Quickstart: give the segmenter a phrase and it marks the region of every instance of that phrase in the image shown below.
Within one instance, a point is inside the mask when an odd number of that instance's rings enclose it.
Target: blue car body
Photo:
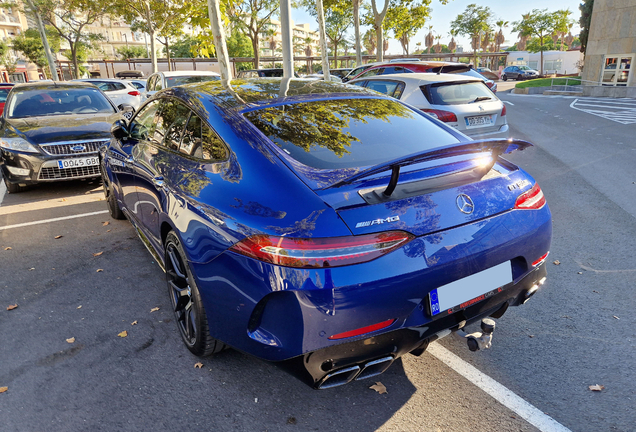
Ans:
[[[101,149],[101,163],[105,192],[137,229],[139,235],[163,268],[170,264],[165,245],[171,231],[178,238],[199,291],[210,337],[241,351],[280,364],[318,389],[379,374],[404,353],[421,354],[429,343],[445,333],[487,316],[500,317],[508,307],[524,303],[546,279],[545,261],[551,242],[551,213],[533,177],[501,156],[530,144],[512,141],[474,142],[453,129],[393,99],[362,89],[319,81],[262,79],[233,81],[229,87],[220,82],[175,87],[159,93],[140,108],[130,124],[116,123],[110,145]],[[217,157],[187,154],[184,147],[192,119],[215,132]],[[484,288],[475,295],[452,293],[452,283],[503,267],[511,280]],[[368,152],[375,163],[357,166],[358,150],[366,134],[376,142]],[[340,156],[325,155],[326,166],[313,166],[304,160],[331,145]],[[165,125],[175,108],[184,114],[188,126]],[[327,136],[346,115],[341,129],[351,142],[340,147],[342,136]],[[351,240],[375,238],[378,246],[359,246]],[[327,125],[311,116],[313,112],[325,116],[337,112]],[[134,132],[144,124],[153,124],[150,134]],[[438,294],[461,301],[450,308]],[[332,245],[314,252],[313,248],[325,238]],[[356,256],[361,247],[361,255],[381,250],[372,260]],[[311,144],[295,152],[291,140]],[[310,244],[296,258],[295,244]],[[276,258],[260,259],[258,253],[277,253]],[[344,114],[338,107],[355,107]],[[248,247],[257,242],[255,256]],[[406,135],[396,142],[393,133]],[[472,282],[460,289],[471,290]]]

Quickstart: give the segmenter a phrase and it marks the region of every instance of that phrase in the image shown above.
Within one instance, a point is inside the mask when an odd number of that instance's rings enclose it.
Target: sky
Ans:
[[[532,0],[528,2],[518,2],[514,0],[450,0],[447,5],[443,5],[437,0],[432,0],[430,6],[432,10],[431,17],[425,26],[432,25],[434,35],[442,35],[441,44],[447,44],[450,40],[450,23],[471,4],[476,4],[480,6],[488,6],[494,14],[493,23],[501,19],[511,22],[520,20],[522,15],[535,9],[547,9],[551,12],[562,9],[569,9],[572,13],[571,17],[575,22],[572,33],[576,36],[580,30],[578,23],[580,16],[579,5],[582,0]],[[303,10],[295,9],[292,13],[292,18],[296,24],[309,23],[312,29],[317,31],[318,27],[316,20]],[[421,42],[424,48],[424,40],[427,30],[423,29],[410,41],[410,51],[415,50],[416,42]],[[512,24],[503,31],[506,38],[505,45],[513,45],[517,40],[517,35],[512,33]],[[402,54],[403,50],[398,40],[390,39],[388,54]],[[460,36],[456,41],[458,45],[462,45],[465,51],[470,51],[470,39]],[[353,40],[353,25],[350,32],[350,39]],[[377,0],[378,8],[382,4],[382,0]]]

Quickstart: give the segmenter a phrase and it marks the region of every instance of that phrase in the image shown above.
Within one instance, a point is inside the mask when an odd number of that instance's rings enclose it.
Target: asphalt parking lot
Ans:
[[[127,221],[112,220],[107,212],[99,180],[42,185],[20,194],[7,194],[0,185],[0,387],[8,387],[0,396],[0,431],[218,430],[451,431],[547,431],[633,431],[636,363],[633,324],[635,276],[631,257],[636,236],[636,206],[620,199],[633,191],[634,127],[569,108],[574,99],[538,99],[504,94],[514,134],[537,143],[537,148],[514,155],[513,160],[536,177],[547,195],[555,222],[552,255],[548,286],[523,307],[515,308],[499,320],[492,350],[471,354],[461,342],[446,338],[421,357],[406,356],[377,378],[329,390],[315,391],[276,367],[232,350],[201,360],[185,349],[174,323],[163,275]],[[380,381],[388,391],[382,395],[369,387]],[[590,390],[589,385],[603,385],[602,391]]]

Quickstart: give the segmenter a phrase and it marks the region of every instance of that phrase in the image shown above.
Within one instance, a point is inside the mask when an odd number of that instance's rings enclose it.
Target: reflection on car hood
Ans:
[[[16,134],[25,136],[31,143],[38,144],[61,141],[89,140],[94,139],[106,139],[110,138],[110,129],[113,122],[120,117],[120,113],[110,113],[108,114],[80,114],[53,116],[30,117],[21,119],[6,119],[9,129],[13,129]]]

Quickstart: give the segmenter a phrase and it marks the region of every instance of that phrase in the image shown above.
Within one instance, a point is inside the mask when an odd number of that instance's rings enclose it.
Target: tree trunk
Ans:
[[[232,79],[232,73],[231,71],[224,30],[222,24],[219,2],[218,0],[208,0],[208,11],[214,39],[214,43],[216,50],[216,54],[219,64],[222,82],[226,83]]]
[[[169,48],[170,47],[169,43],[169,39],[170,38],[166,37],[166,43],[165,45],[166,49],[166,53],[168,64],[168,71],[170,71],[172,70],[171,63],[171,58]]]
[[[74,68],[75,79],[79,79],[80,78],[79,71],[79,66],[77,56],[77,44],[75,43],[69,43],[70,47],[72,56],[72,60]]]
[[[320,46],[323,71],[323,79],[326,81],[330,81],[329,63],[328,56],[328,50],[327,46],[325,26],[324,17],[324,13],[322,0],[316,0],[317,17],[319,28]]]
[[[361,44],[360,27],[360,19],[359,12],[360,0],[353,0],[354,21],[356,54],[356,67],[363,65],[362,64]]]
[[[40,15],[37,9],[33,4],[32,0],[27,0],[28,5],[35,17],[38,29],[43,45],[49,68],[53,81],[59,81],[56,63],[51,51],[46,34],[45,28]],[[43,70],[44,73],[44,67]]]
[[[382,28],[382,22],[376,16],[375,21],[376,39],[377,52],[376,61],[380,62],[384,62],[384,52],[383,48],[384,44]]]

